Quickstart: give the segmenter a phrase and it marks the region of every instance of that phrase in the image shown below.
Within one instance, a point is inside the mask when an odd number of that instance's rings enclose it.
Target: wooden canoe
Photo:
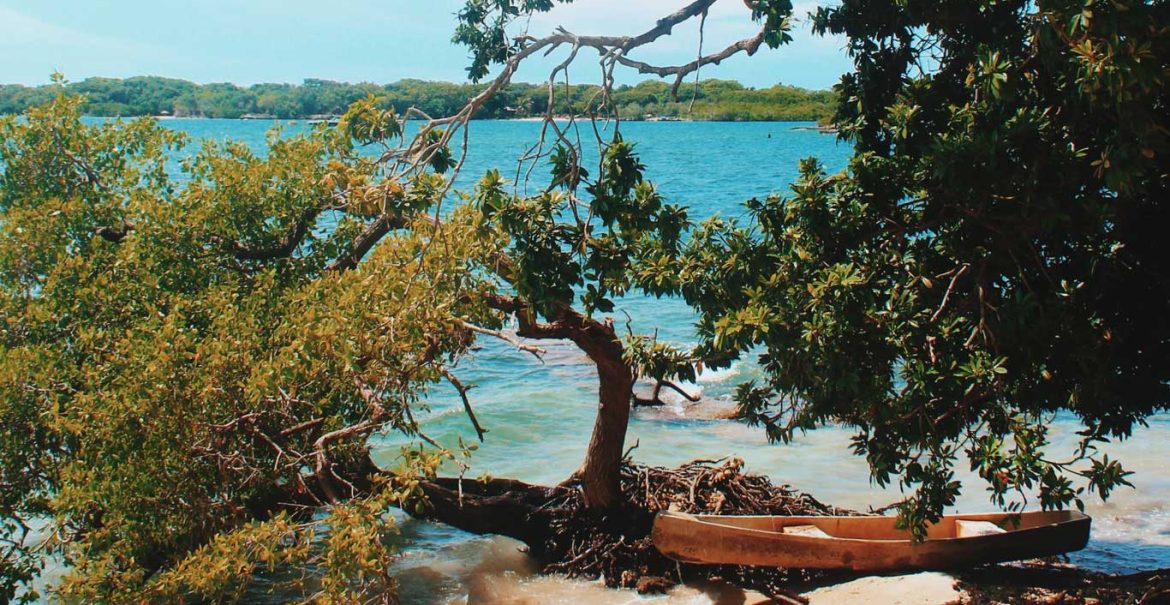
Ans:
[[[774,516],[715,516],[660,512],[655,520],[652,536],[655,547],[665,555],[680,562],[865,571],[939,570],[1050,556],[1083,549],[1089,538],[1091,518],[1076,511],[949,515],[929,527],[926,540],[914,544],[908,531],[895,529],[895,517],[796,517]]]

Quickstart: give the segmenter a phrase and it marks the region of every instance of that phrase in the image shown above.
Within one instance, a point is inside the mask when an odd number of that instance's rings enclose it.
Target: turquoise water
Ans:
[[[479,385],[470,393],[482,424],[491,432],[471,461],[473,475],[486,473],[537,482],[556,482],[568,476],[580,462],[594,420],[596,380],[593,368],[575,347],[558,343],[540,343],[549,350],[544,364],[488,338],[480,351],[456,370],[463,380]],[[649,178],[657,184],[668,202],[689,206],[692,218],[741,215],[743,200],[786,190],[800,159],[815,155],[832,171],[844,168],[850,150],[832,136],[796,129],[793,123],[680,123],[623,123],[623,136],[636,142]],[[854,508],[885,505],[902,497],[897,491],[871,487],[863,462],[848,454],[848,432],[829,426],[786,446],[768,445],[761,433],[734,422],[703,420],[699,411],[728,406],[733,387],[756,372],[750,363],[741,363],[725,371],[703,374],[690,389],[703,395],[706,403],[695,409],[676,403],[663,409],[635,411],[626,446],[638,445],[632,457],[646,464],[674,465],[693,459],[738,455],[746,460],[748,469],[811,493],[823,501]],[[407,601],[422,603],[505,602],[519,598],[551,602],[569,594],[567,602],[627,602],[629,594],[590,588],[588,599],[573,586],[530,576],[530,567],[507,540],[472,536],[446,527],[403,518],[398,547],[405,554],[399,565]],[[1170,566],[1170,470],[1163,463],[1170,430],[1170,419],[1159,417],[1129,441],[1110,449],[1137,473],[1133,481],[1138,489],[1120,491],[1109,504],[1091,503],[1088,512],[1094,516],[1094,536],[1089,548],[1072,557],[1077,564],[1105,571],[1123,572]],[[471,123],[471,149],[457,187],[465,188],[488,169],[497,167],[506,175],[514,174],[517,159],[538,136],[538,122],[483,121]],[[681,345],[693,343],[692,312],[680,301],[630,297],[622,302],[616,316],[621,323],[628,312],[637,331],[657,331],[662,339]],[[437,388],[427,397],[432,409],[422,422],[425,433],[447,444],[475,438],[453,390]],[[262,150],[270,122],[174,119],[162,123],[199,139],[237,139]],[[956,509],[965,512],[991,509],[981,484],[967,474],[964,494]],[[378,443],[378,462],[393,466],[400,442],[391,435]],[[1070,443],[1076,426],[1065,420],[1057,420],[1057,445]],[[703,602],[680,596],[672,602]],[[292,130],[306,127],[303,123],[287,126]]]

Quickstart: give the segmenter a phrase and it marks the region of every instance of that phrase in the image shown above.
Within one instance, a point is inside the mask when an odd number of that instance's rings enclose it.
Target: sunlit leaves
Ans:
[[[342,116],[338,125],[338,131],[352,139],[364,145],[386,142],[402,135],[402,125],[393,108],[387,109],[381,108],[379,99],[371,95],[352,104]]]
[[[746,3],[752,11],[752,19],[758,22],[762,22],[764,26],[764,40],[769,47],[774,49],[792,41],[790,30],[793,7],[791,0],[748,0]]]
[[[2,590],[24,580],[44,556],[61,555],[69,566],[60,590],[85,601],[237,597],[263,569],[299,563],[316,571],[302,578],[341,602],[388,582],[380,500],[335,510],[330,535],[346,538],[306,555],[314,531],[302,516],[280,517],[279,510],[310,511],[321,499],[313,473],[314,455],[327,451],[332,474],[354,478],[367,472],[366,439],[377,430],[417,431],[406,410],[439,375],[433,363],[458,357],[471,345],[461,321],[497,322],[469,296],[485,288],[470,263],[495,243],[471,212],[455,212],[443,227],[413,215],[435,204],[448,187],[441,175],[421,171],[404,182],[383,178],[374,163],[352,154],[351,137],[372,141],[395,135],[393,116],[359,105],[341,133],[320,128],[300,136],[271,135],[263,157],[236,143],[210,143],[185,161],[186,185],[173,185],[164,169],[168,152],[181,141],[150,120],[89,126],[80,121],[77,101],[62,97],[49,106],[0,123],[0,411],[5,427],[20,427],[21,439],[0,439],[4,518],[43,519],[61,540],[5,554]],[[389,215],[413,229],[385,235],[355,270],[339,272],[327,268],[374,221]],[[348,427],[361,429],[326,444],[322,435]],[[5,524],[2,539],[19,538],[20,526]]]
[[[642,177],[644,168],[632,145],[617,137],[606,147],[599,178],[589,182],[589,172],[577,164],[577,151],[558,146],[550,157],[552,184],[546,192],[532,197],[516,197],[498,171],[489,171],[476,186],[471,200],[490,224],[497,226],[508,239],[508,250],[517,271],[510,278],[517,292],[548,317],[556,317],[558,306],[571,305],[577,295],[587,314],[613,312],[616,298],[635,288],[660,296],[677,292],[677,275],[670,269],[689,223],[685,209],[665,204],[654,185]],[[582,182],[591,199],[579,199],[577,189]]]
[[[985,94],[994,99],[1000,98],[1008,81],[1008,66],[1004,57],[999,51],[986,51],[980,57],[967,79],[966,84],[979,89]]]
[[[660,381],[675,380],[693,382],[698,378],[691,354],[651,337],[641,336],[631,336],[624,341],[623,360],[634,370],[636,375]]]

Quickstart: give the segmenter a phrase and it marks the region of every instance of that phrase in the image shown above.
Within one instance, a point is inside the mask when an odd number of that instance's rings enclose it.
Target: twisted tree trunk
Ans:
[[[611,321],[601,321],[584,315],[566,305],[561,305],[548,323],[537,322],[534,310],[524,301],[508,295],[488,294],[485,300],[490,307],[514,315],[519,323],[517,334],[524,338],[570,340],[587,355],[597,368],[599,381],[598,410],[591,438],[583,464],[573,476],[583,485],[585,505],[592,510],[612,507],[620,502],[620,468],[633,394],[634,372],[623,360],[624,347],[619,339]]]
[[[631,406],[632,390],[634,378],[630,369],[622,360],[622,346],[611,328],[608,327],[609,339],[602,339],[589,347],[582,346],[597,366],[599,381],[599,394],[598,409],[592,434],[583,464],[578,472],[584,491],[584,500],[587,507],[592,509],[611,508],[620,500],[620,469]]]

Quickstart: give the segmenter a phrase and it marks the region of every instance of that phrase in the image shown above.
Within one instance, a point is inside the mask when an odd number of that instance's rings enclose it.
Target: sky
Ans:
[[[465,82],[468,52],[450,41],[460,0],[75,0],[0,0],[0,83],[44,84],[55,70],[74,82],[90,77],[167,76],[203,83],[228,82],[245,85],[261,82],[299,83],[309,77],[340,81],[386,83],[405,78]],[[765,87],[779,83],[817,89],[831,87],[850,66],[841,39],[812,36],[804,22],[797,24],[794,42],[777,50],[762,48],[755,58],[738,55],[718,66],[704,67],[701,77],[738,80],[751,87]],[[653,27],[655,21],[685,4],[685,0],[579,0],[533,19],[527,28],[536,37],[560,25],[577,34],[636,34]],[[719,0],[713,7],[705,27],[704,55],[756,32],[742,0]],[[650,62],[673,65],[692,61],[700,51],[697,20],[678,27],[672,35],[630,56]],[[531,82],[544,81],[562,54],[527,63],[514,80]],[[597,82],[599,69],[595,57],[582,52],[569,76],[573,82]],[[625,70],[617,75],[619,82],[630,83],[650,78]],[[816,0],[795,2],[801,20],[817,4]]]

